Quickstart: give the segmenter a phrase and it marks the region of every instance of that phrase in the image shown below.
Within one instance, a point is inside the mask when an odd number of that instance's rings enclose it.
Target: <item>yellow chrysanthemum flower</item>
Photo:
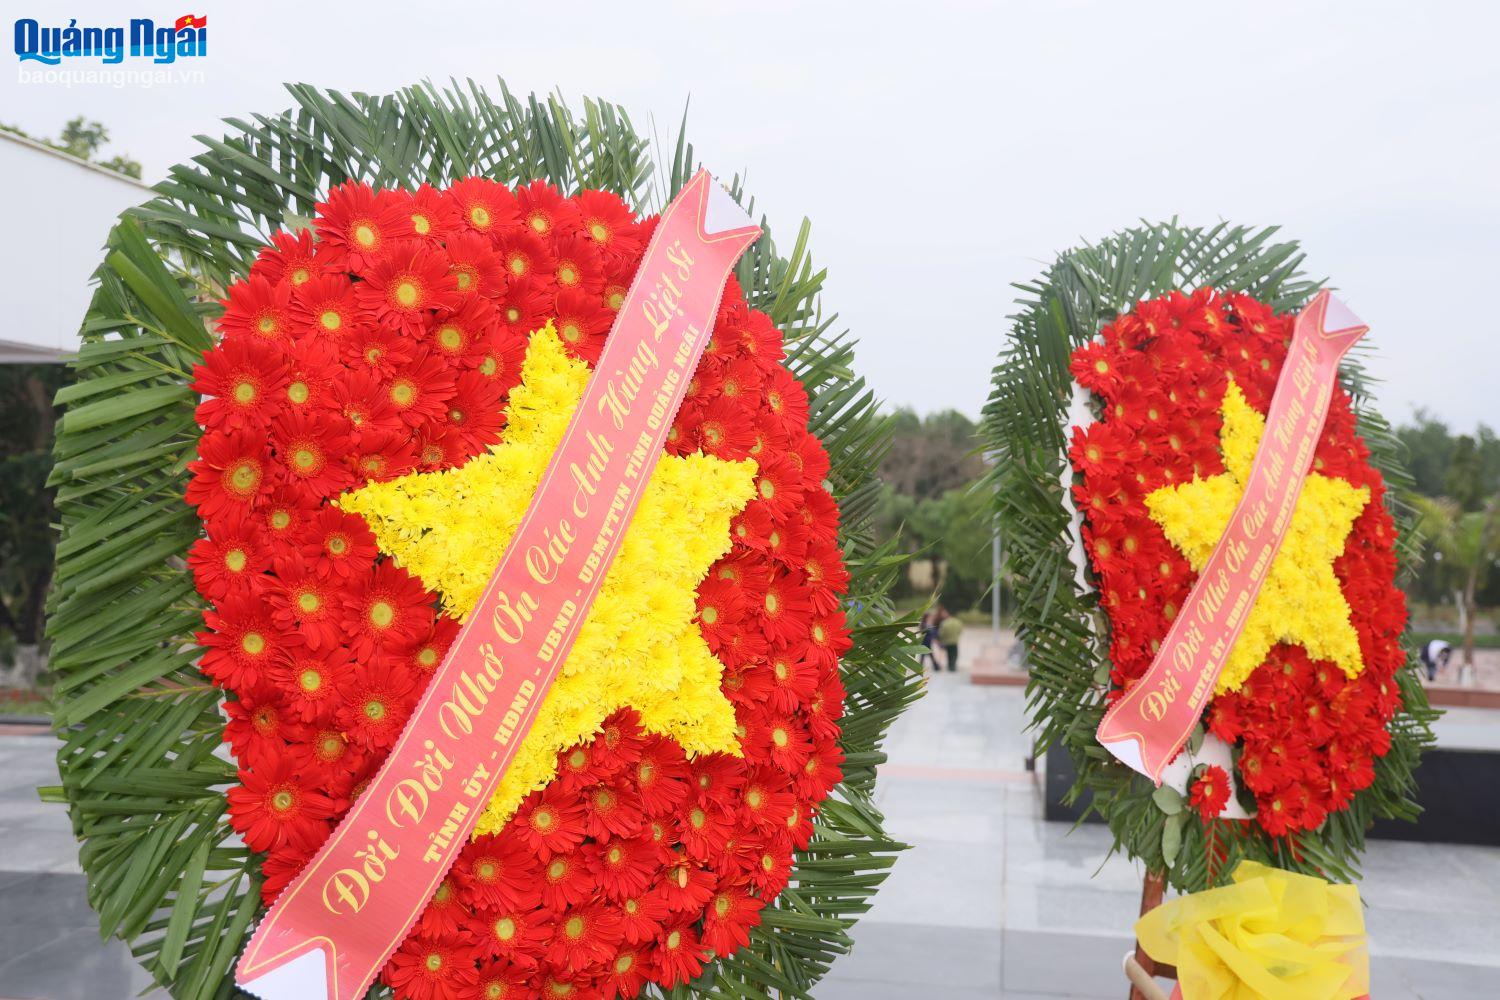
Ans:
[[[730,548],[729,523],[754,495],[755,462],[733,462],[701,454],[661,457],[574,645],[526,738],[475,830],[476,835],[500,830],[528,793],[547,784],[556,774],[556,753],[596,733],[608,715],[627,704],[639,712],[644,729],[675,738],[690,754],[720,751],[740,755],[734,710],[720,690],[722,666],[704,642],[695,621],[697,587],[713,563]],[[511,392],[505,441],[455,469],[433,473],[416,473],[351,491],[338,504],[365,517],[382,551],[439,593],[446,611],[462,620],[472,611],[516,530],[583,395],[591,370],[569,356],[550,324],[532,336],[519,385]]]
[[[1330,660],[1352,678],[1363,669],[1362,656],[1347,604],[1331,564],[1343,551],[1351,527],[1369,500],[1369,490],[1332,477],[1309,472],[1285,537],[1217,684],[1216,692],[1237,690],[1278,642],[1301,644],[1312,658]],[[1146,497],[1147,511],[1197,572],[1203,568],[1228,525],[1240,499],[1265,427],[1265,418],[1249,405],[1240,388],[1230,381],[1222,403],[1223,424],[1220,438],[1226,472],[1157,490]]]

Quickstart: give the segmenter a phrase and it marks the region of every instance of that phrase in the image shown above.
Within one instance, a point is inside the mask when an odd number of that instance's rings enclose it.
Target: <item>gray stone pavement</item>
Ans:
[[[1121,966],[1138,904],[1140,873],[1129,860],[1108,855],[1108,832],[1096,825],[1077,827],[1043,822],[1032,776],[1024,770],[1030,741],[1023,732],[1023,694],[1017,687],[973,687],[962,672],[931,679],[928,694],[893,729],[878,796],[893,835],[915,846],[900,859],[870,911],[854,930],[855,951],[839,960],[816,994],[822,1000],[895,1000],[899,998],[1125,998]],[[53,781],[51,737],[0,736],[0,998],[119,1000],[139,993],[147,983],[118,942],[100,944],[93,914],[87,908],[69,827],[60,807],[37,802],[33,786]],[[1456,1000],[1495,995],[1500,976],[1500,849],[1376,842],[1367,855],[1363,893],[1374,961],[1374,995],[1382,1000]]]

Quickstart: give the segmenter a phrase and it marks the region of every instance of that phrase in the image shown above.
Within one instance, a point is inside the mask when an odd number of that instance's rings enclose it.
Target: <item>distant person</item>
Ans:
[[[924,671],[930,666],[933,672],[937,672],[938,666],[935,656],[935,649],[938,643],[938,629],[937,612],[935,608],[930,608],[922,617],[920,622],[921,638],[925,651],[921,656],[920,661]]]
[[[1451,657],[1452,651],[1451,645],[1445,641],[1436,639],[1430,641],[1423,646],[1420,653],[1422,662],[1426,669],[1428,681],[1435,681],[1438,671],[1446,668]]]
[[[963,627],[961,620],[940,606],[939,610],[938,635],[939,641],[945,652],[945,660],[948,672],[953,672],[957,671],[958,657],[958,646]]]

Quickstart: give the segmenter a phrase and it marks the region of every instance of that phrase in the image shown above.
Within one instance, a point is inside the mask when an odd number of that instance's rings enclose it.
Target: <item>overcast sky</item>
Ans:
[[[210,51],[202,82],[149,89],[20,84],[14,54],[0,78],[0,119],[48,135],[78,112],[103,121],[152,182],[195,152],[194,133],[220,134],[216,119],[285,108],[282,80],[382,93],[425,78],[504,76],[513,88],[606,97],[624,105],[638,126],[672,130],[691,96],[690,134],[704,163],[720,175],[747,170],[753,194],[783,232],[810,216],[817,261],[831,271],[826,301],[860,337],[860,367],[883,398],[924,411],[952,407],[977,415],[1014,298],[1010,283],[1029,279],[1058,251],[1143,219],[1278,224],[1304,244],[1312,272],[1330,277],[1371,328],[1386,414],[1399,422],[1423,405],[1459,428],[1500,424],[1500,327],[1487,309],[1500,267],[1500,4],[1476,2],[1198,2],[860,3],[705,0],[695,2],[285,3],[209,3]],[[6,22],[24,15],[48,24],[114,25],[133,15],[171,22],[187,5],[28,2],[8,4]]]

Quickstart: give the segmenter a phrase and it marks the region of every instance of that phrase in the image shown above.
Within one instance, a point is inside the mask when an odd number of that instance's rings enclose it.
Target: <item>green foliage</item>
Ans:
[[[1500,440],[1490,428],[1481,423],[1474,434],[1453,434],[1448,427],[1425,411],[1418,411],[1412,423],[1396,429],[1405,451],[1413,482],[1413,503],[1438,502],[1459,512],[1477,512],[1500,500]],[[1410,590],[1414,596],[1428,603],[1446,602],[1466,585],[1467,574],[1456,572],[1452,563],[1446,563],[1435,546],[1428,544]],[[1480,607],[1500,603],[1500,574],[1490,574],[1487,586],[1484,573],[1480,573],[1475,601]]]
[[[56,414],[52,398],[72,377],[62,365],[0,365],[0,633],[8,633],[12,641],[28,644],[38,643],[42,636],[46,592],[52,576],[53,545],[51,492],[44,487],[52,465],[52,440]]]
[[[1037,281],[1020,286],[1025,297],[994,372],[994,388],[984,413],[981,435],[998,460],[989,475],[1011,574],[1028,584],[1019,591],[1013,613],[1018,635],[1026,647],[1031,669],[1026,695],[1040,749],[1070,752],[1080,766],[1072,797],[1092,792],[1092,809],[1104,816],[1120,848],[1185,891],[1199,890],[1224,877],[1242,857],[1340,880],[1354,880],[1366,830],[1375,817],[1415,816],[1412,773],[1422,748],[1430,744],[1432,713],[1417,678],[1414,656],[1398,675],[1405,708],[1390,724],[1392,749],[1376,763],[1376,783],[1294,845],[1220,821],[1208,825],[1163,811],[1151,782],[1118,762],[1096,742],[1095,732],[1105,710],[1108,675],[1108,623],[1091,586],[1079,586],[1071,554],[1070,514],[1064,504],[1065,428],[1073,381],[1067,368],[1070,352],[1139,300],[1178,288],[1217,287],[1248,292],[1282,312],[1299,309],[1320,286],[1301,275],[1302,253],[1294,242],[1275,242],[1275,230],[1238,227],[1185,228],[1173,222],[1136,228],[1062,254]],[[1373,406],[1361,365],[1351,358],[1340,373],[1353,398],[1361,433],[1394,496],[1410,484],[1398,458],[1400,443]],[[1211,877],[1207,865],[1209,836],[1228,856]],[[1403,566],[1411,567],[1416,550],[1410,534],[1397,543]],[[1410,512],[1391,498],[1398,525],[1410,527]]]
[[[111,170],[138,179],[143,175],[140,163],[126,155],[116,155],[106,160],[95,159],[100,150],[108,141],[108,131],[102,123],[78,116],[66,122],[57,140],[30,135],[18,127],[0,123],[0,131],[6,131],[36,141],[86,162],[94,163]]]
[[[224,139],[200,138],[206,151],[172,170],[151,201],[128,213],[110,234],[76,367],[78,382],[57,394],[65,409],[52,479],[63,526],[50,616],[62,785],[44,794],[68,801],[92,903],[105,933],[125,938],[156,981],[182,999],[237,995],[227,973],[259,908],[259,868],[225,823],[224,789],[236,772],[220,755],[219,697],[194,667],[201,604],[180,558],[199,530],[182,497],[198,435],[188,374],[207,346],[221,288],[246,273],[256,248],[289,218],[308,218],[327,187],[354,176],[392,187],[481,175],[512,183],[545,178],[565,190],[607,188],[649,211],[679,191],[695,168],[692,146],[680,135],[669,163],[657,163],[621,108],[590,100],[577,116],[557,98],[516,97],[500,83],[497,97],[468,81],[441,91],[428,84],[381,98],[290,86],[296,106],[283,114],[232,121]],[[812,266],[805,220],[787,252],[767,234],[740,262],[737,275],[752,305],[765,310],[787,336],[788,364],[810,392],[811,426],[830,450],[832,487],[843,509],[842,544],[852,577],[850,619],[855,645],[843,662],[845,777],[818,817],[814,841],[798,858],[791,884],[767,910],[747,949],[712,964],[698,981],[668,995],[736,998],[804,997],[850,943],[849,928],[864,911],[902,846],[887,836],[871,799],[885,731],[922,689],[907,621],[896,616],[889,595],[904,558],[870,530],[879,490],[873,474],[888,446],[889,429],[864,381],[853,375],[853,342],[820,307],[824,272]]]
[[[1420,530],[1440,558],[1432,561],[1440,577],[1455,587],[1464,612],[1463,663],[1473,665],[1475,644],[1475,626],[1478,615],[1478,595],[1490,574],[1491,567],[1500,559],[1500,497],[1493,498],[1485,509],[1465,510],[1459,501],[1447,498],[1419,497],[1415,501]]]
[[[986,468],[979,451],[974,421],[953,409],[919,417],[908,408],[894,412],[891,446],[880,468],[879,477],[883,485],[875,515],[877,537],[899,538],[903,551],[936,561],[943,603],[955,610],[973,607],[989,590],[991,579],[990,551],[992,518],[987,499],[972,495]],[[910,585],[900,588],[903,595],[911,593]]]

